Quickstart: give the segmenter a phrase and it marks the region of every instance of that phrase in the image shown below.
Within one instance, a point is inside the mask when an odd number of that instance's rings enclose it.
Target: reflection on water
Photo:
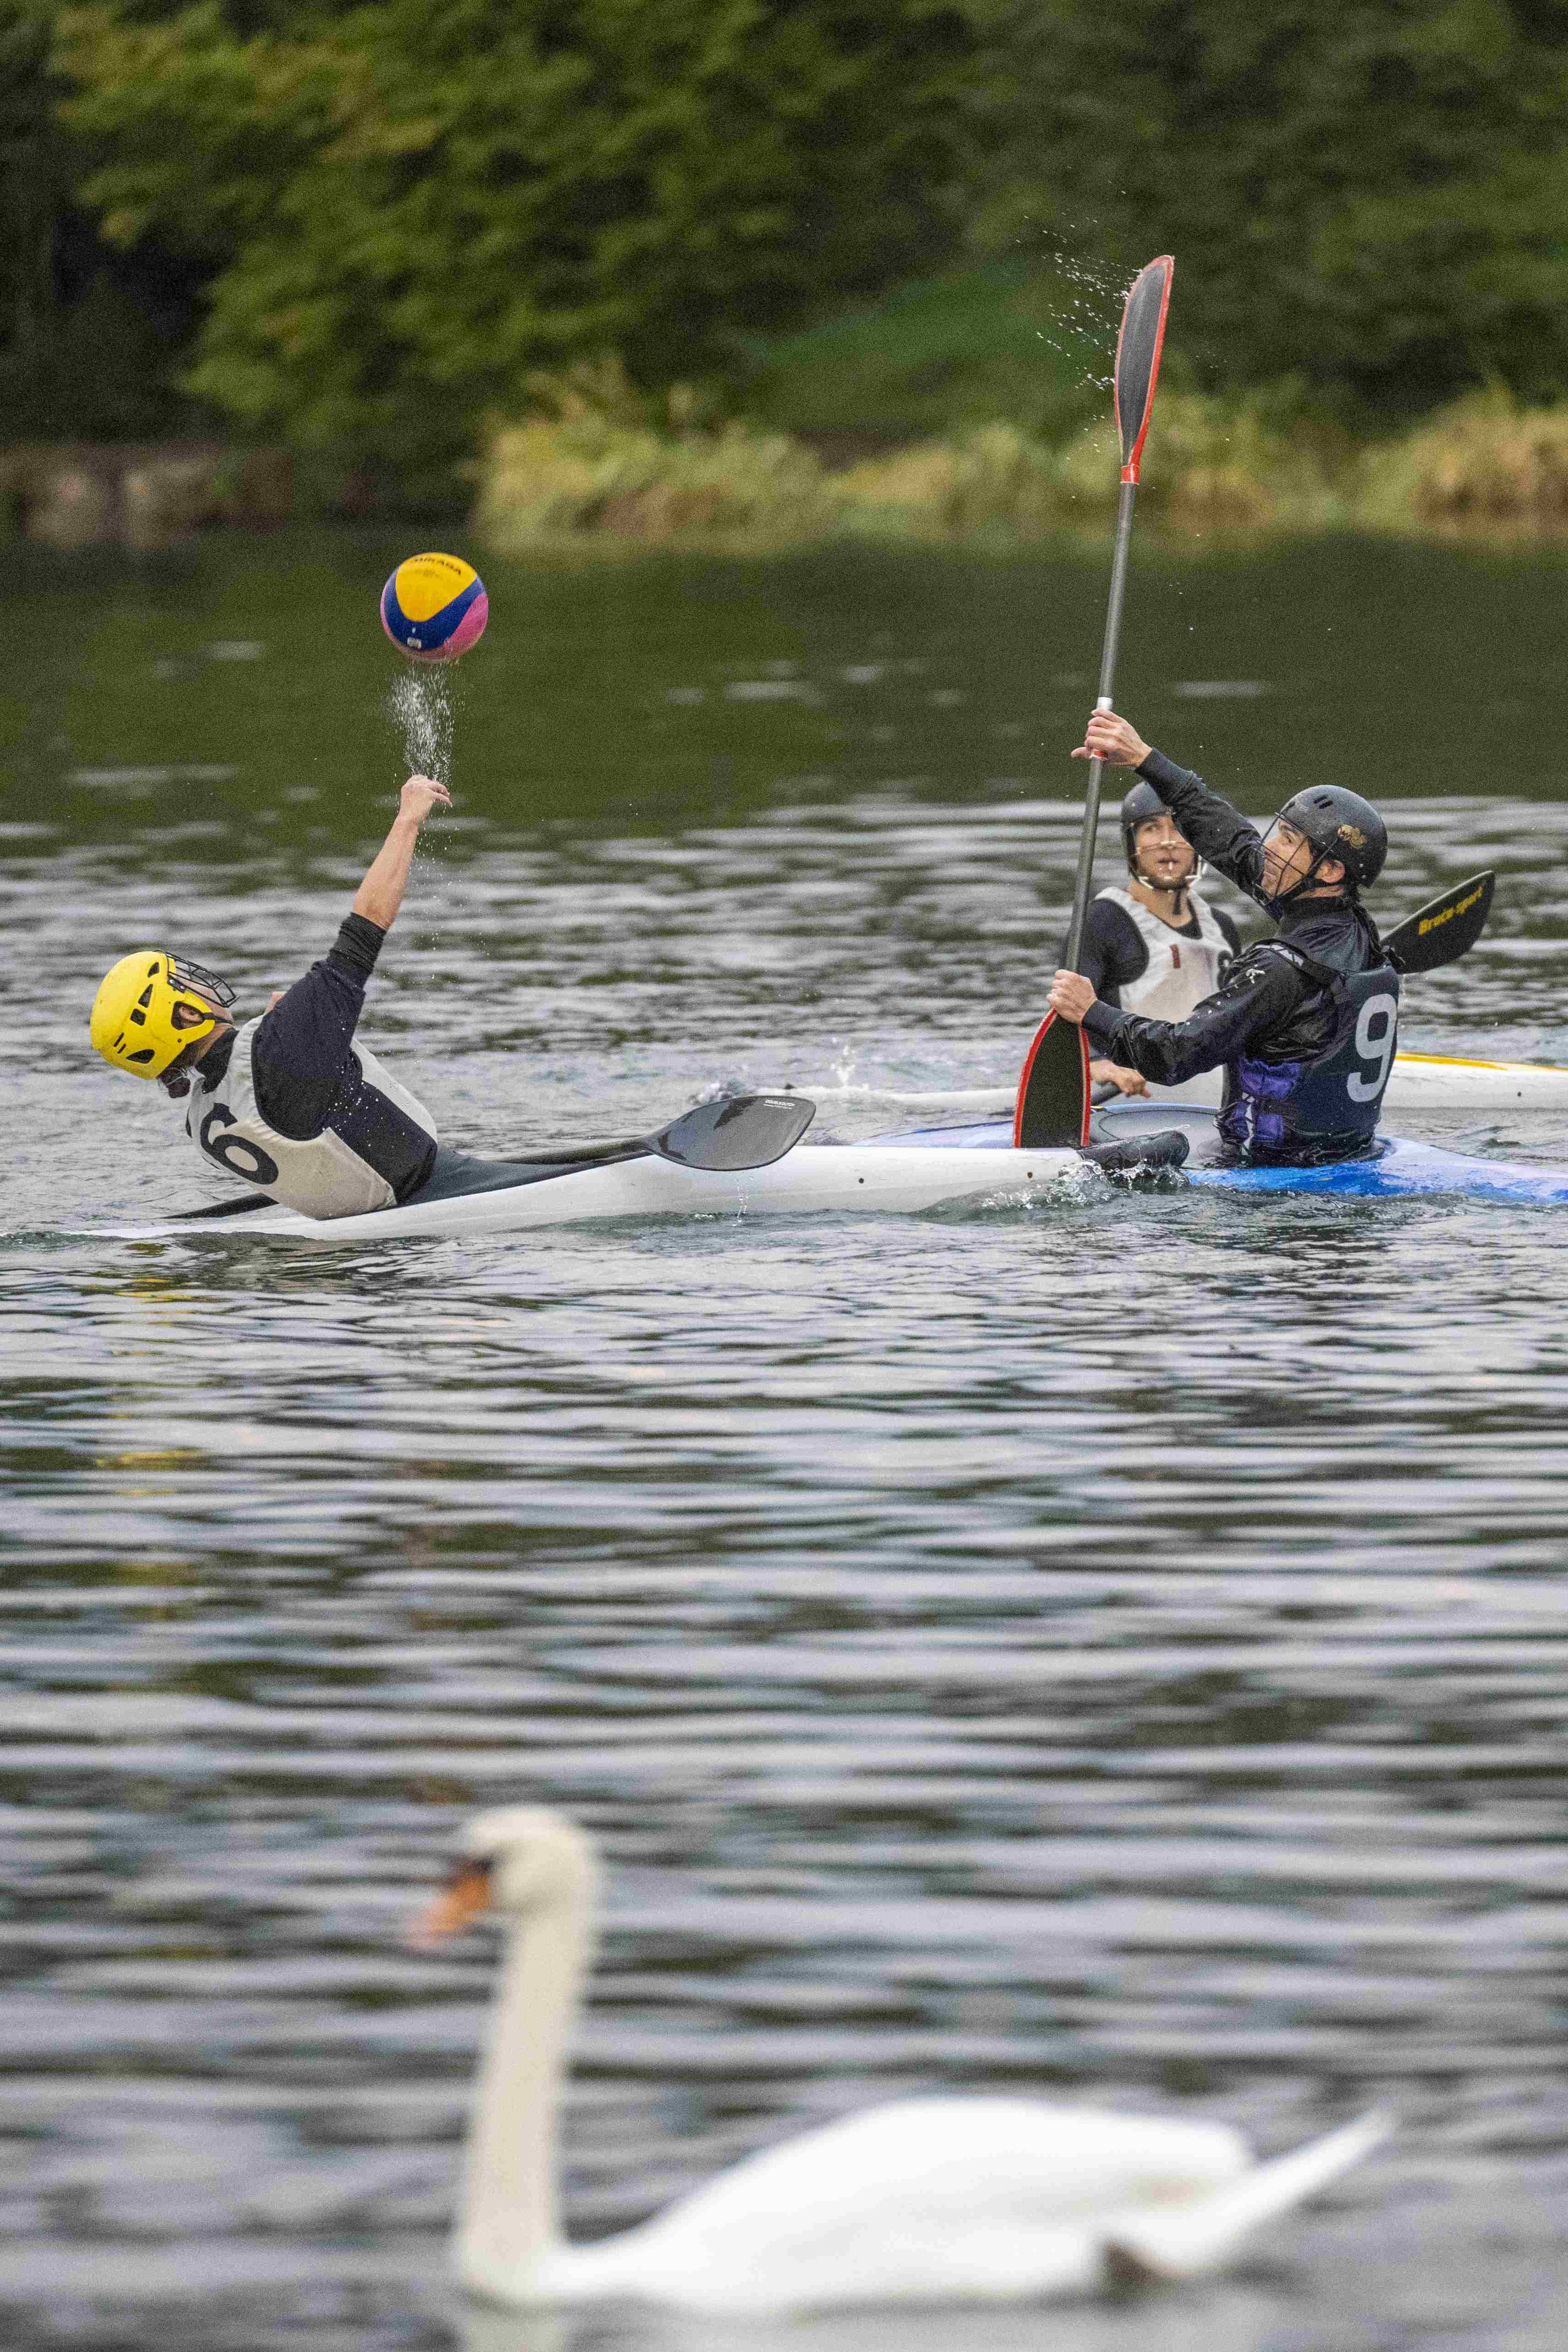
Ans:
[[[779,2134],[902,2090],[980,2085],[1227,2118],[1272,2152],[1375,2100],[1399,2112],[1397,2139],[1214,2288],[1040,2314],[839,2317],[743,2336],[807,2352],[1186,2352],[1556,2351],[1568,2139],[1563,2070],[1562,1258],[1553,1213],[1470,1204],[1109,1196],[917,1220],[687,1224],[258,1259],[237,1229],[132,1248],[92,1229],[210,1192],[164,1101],[87,1064],[84,1012],[101,968],[138,936],[179,938],[259,1001],[325,945],[388,815],[405,756],[373,598],[400,549],[343,536],[27,592],[41,657],[5,770],[0,1045],[9,1116],[0,1334],[6,2002],[0,2011],[0,2298],[6,2344],[575,2352],[731,2352],[740,2330],[619,2313],[564,2321],[460,2312],[444,2280],[457,2142],[496,1956],[490,1937],[417,1958],[399,1940],[470,1808],[521,1795],[563,1805],[593,1826],[611,1861],[606,1932],[564,2125],[567,2214],[584,2235],[624,2225]],[[460,1140],[489,1146],[651,1126],[724,1078],[816,1086],[830,1134],[887,1124],[857,1087],[1005,1082],[1034,1023],[1071,884],[1077,780],[1057,755],[1083,715],[1104,582],[1078,562],[991,567],[844,552],[773,566],[488,573],[493,625],[450,688],[458,812],[431,829],[366,1027]],[[1483,862],[1502,869],[1492,933],[1460,967],[1409,985],[1409,1042],[1565,1059],[1552,568],[1343,547],[1226,566],[1146,562],[1129,604],[1127,708],[1258,810],[1328,764],[1397,804],[1384,908],[1397,914]],[[1512,1112],[1426,1127],[1468,1147],[1568,1161],[1568,1123]],[[1517,764],[1489,764],[1504,704]],[[1368,766],[1368,709],[1394,715]]]
[[[1156,2340],[1163,2352],[1259,2352],[1279,2341],[1280,2308],[1269,2295],[1229,2282],[1202,2294],[1161,2295],[1156,2318],[1152,2303],[1131,2295],[1120,2303],[1051,2310],[878,2313],[820,2316],[789,2323],[725,2322],[655,2315],[618,2315],[612,2320],[507,2314],[471,2307],[459,2317],[461,2352],[607,2352],[612,2345],[619,2352],[952,2352],[956,2342],[988,2352],[1141,2352]]]

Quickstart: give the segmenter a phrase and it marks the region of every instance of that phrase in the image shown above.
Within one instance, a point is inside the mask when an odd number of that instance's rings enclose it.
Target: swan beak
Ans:
[[[416,1949],[429,1950],[465,1927],[489,1906],[490,1896],[490,1873],[488,1865],[471,1862],[461,1863],[444,1889],[413,1921],[405,1932],[405,1942]]]

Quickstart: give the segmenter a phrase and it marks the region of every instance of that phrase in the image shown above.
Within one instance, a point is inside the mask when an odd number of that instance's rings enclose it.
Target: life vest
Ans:
[[[1234,950],[1212,911],[1195,889],[1188,892],[1188,903],[1199,924],[1199,938],[1182,936],[1126,890],[1113,886],[1098,894],[1121,908],[1133,920],[1146,949],[1148,960],[1144,971],[1135,980],[1121,982],[1119,993],[1121,1010],[1142,1017],[1171,1021],[1182,1020],[1218,988]]]
[[[1325,989],[1332,1016],[1328,1036],[1317,1048],[1292,1051],[1287,1039],[1278,1059],[1246,1054],[1228,1066],[1218,1129],[1227,1144],[1251,1157],[1303,1161],[1353,1157],[1371,1146],[1396,1049],[1399,975],[1387,964],[1352,976],[1339,973],[1277,940],[1268,950],[1288,957]]]
[[[283,1135],[264,1118],[258,1107],[251,1054],[261,1016],[238,1031],[226,1069],[214,1083],[204,1085],[200,1062],[193,1071],[185,1129],[205,1156],[216,1165],[306,1215],[324,1220],[383,1208],[407,1195],[430,1162],[437,1137],[431,1113],[369,1053],[358,1047],[349,1055],[338,1102],[322,1129],[306,1140]]]

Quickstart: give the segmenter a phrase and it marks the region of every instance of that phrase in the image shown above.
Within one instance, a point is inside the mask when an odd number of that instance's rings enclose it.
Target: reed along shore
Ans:
[[[482,541],[508,553],[592,543],[606,551],[686,544],[771,550],[841,538],[1019,544],[1099,524],[1115,509],[1117,451],[1110,420],[1054,444],[1005,421],[832,465],[809,441],[739,419],[702,425],[630,420],[578,401],[563,414],[536,416],[498,430],[483,459],[473,527]],[[1568,405],[1526,409],[1500,391],[1473,394],[1439,410],[1397,436],[1367,444],[1293,400],[1289,388],[1235,398],[1179,392],[1161,396],[1144,458],[1140,514],[1157,528],[1231,537],[1349,531],[1530,541],[1568,532]]]

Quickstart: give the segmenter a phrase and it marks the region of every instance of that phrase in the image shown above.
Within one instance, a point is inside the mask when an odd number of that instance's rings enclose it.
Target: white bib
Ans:
[[[1219,987],[1225,967],[1235,952],[1212,911],[1195,889],[1188,889],[1188,904],[1199,925],[1201,937],[1182,936],[1121,887],[1110,887],[1097,894],[1120,907],[1133,921],[1149,954],[1145,971],[1135,980],[1121,983],[1121,1009],[1139,1016],[1167,1021],[1181,1021]]]
[[[383,1208],[393,1204],[396,1195],[386,1175],[330,1124],[310,1139],[290,1139],[276,1130],[260,1113],[254,1081],[252,1048],[260,1016],[238,1031],[226,1073],[213,1087],[204,1087],[199,1062],[193,1073],[185,1129],[205,1158],[305,1215],[326,1219]],[[360,1123],[353,1115],[370,1096],[379,1095],[437,1140],[431,1113],[366,1051],[356,1045],[353,1052],[362,1070],[362,1087],[344,1123],[353,1128]]]

